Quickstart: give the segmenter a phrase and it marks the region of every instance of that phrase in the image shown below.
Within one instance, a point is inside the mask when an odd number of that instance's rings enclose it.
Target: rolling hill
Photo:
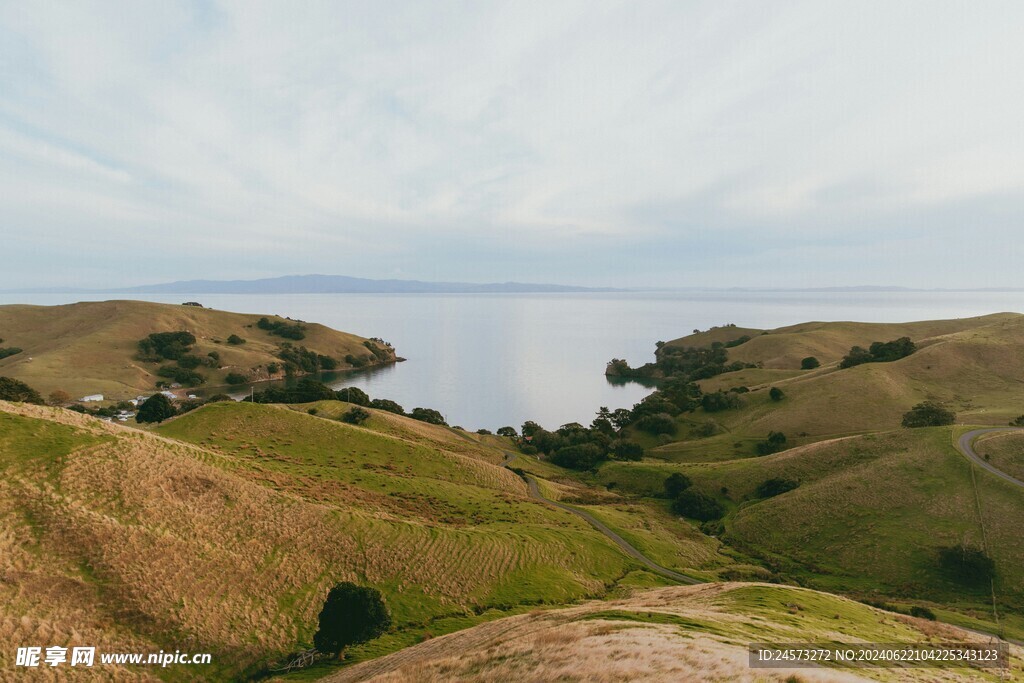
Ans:
[[[948,681],[1021,680],[1020,648],[1012,647],[1011,668],[1002,679],[998,673],[968,669],[819,667],[796,669],[750,669],[747,646],[754,642],[857,642],[916,643],[933,640],[986,642],[984,638],[946,625],[889,613],[839,597],[800,588],[755,583],[747,584],[727,583],[646,590],[619,600],[589,603],[568,609],[542,610],[498,620],[427,641],[397,653],[348,668],[323,680],[329,683],[368,681],[395,683],[430,683],[455,680],[471,683],[518,680],[531,681],[747,681],[756,682]]]
[[[102,393],[108,398],[125,399],[152,392],[159,378],[155,373],[160,363],[139,361],[137,342],[153,333],[188,330],[197,340],[192,353],[203,358],[213,351],[221,356],[216,368],[199,368],[210,386],[224,384],[227,374],[234,372],[253,379],[269,379],[268,364],[283,365],[277,356],[281,344],[290,341],[255,326],[263,314],[233,313],[198,307],[133,301],[103,301],[54,306],[0,305],[0,335],[4,347],[21,347],[22,352],[0,360],[0,374],[24,381],[45,395],[54,390],[63,390],[75,397]],[[369,340],[313,323],[303,323],[305,339],[290,342],[337,360],[340,368],[352,367],[344,360],[346,356],[365,358],[367,363],[378,363],[364,344]],[[243,345],[226,343],[231,334],[246,340]],[[382,345],[381,351],[394,361],[394,351]],[[265,316],[273,322],[294,323],[275,316]],[[283,376],[282,368],[275,376]]]
[[[393,612],[396,630],[353,655],[357,658],[411,644],[428,632],[439,634],[518,609],[602,595],[635,574],[636,564],[579,518],[528,499],[522,479],[492,463],[494,454],[468,443],[463,451],[312,416],[275,405],[215,403],[172,420],[153,433],[109,424],[65,410],[0,402],[0,662],[3,670],[19,644],[96,644],[103,651],[153,651],[179,648],[214,653],[214,666],[201,672],[203,680],[232,678],[309,644],[326,591],[340,579],[379,587]],[[195,671],[180,667],[161,674],[191,680]],[[125,670],[122,677],[146,679],[147,674]],[[421,426],[409,423],[406,435]]]

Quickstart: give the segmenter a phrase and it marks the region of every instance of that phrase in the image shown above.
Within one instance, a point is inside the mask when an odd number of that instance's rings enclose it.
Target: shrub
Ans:
[[[910,616],[934,621],[936,620],[936,616],[933,611],[926,607],[914,605],[910,608],[909,612]]]
[[[205,382],[205,377],[191,369],[169,365],[164,365],[159,368],[156,373],[158,376],[172,379],[177,383],[187,386],[199,386]]]
[[[742,404],[737,394],[718,391],[710,393],[704,394],[701,398],[701,405],[706,412],[717,412],[738,407]]]
[[[844,357],[840,364],[840,368],[849,368],[860,364],[872,362],[891,362],[908,356],[916,352],[916,346],[907,336],[887,342],[873,342],[867,350],[859,346],[853,346],[848,355]]]
[[[335,391],[335,395],[338,400],[362,406],[367,406],[371,404],[370,398],[366,392],[356,387],[347,387]]]
[[[138,342],[141,358],[149,360],[177,360],[188,352],[196,342],[195,336],[186,331],[154,333]]]
[[[682,516],[698,520],[704,522],[719,519],[724,515],[724,508],[714,499],[702,493],[691,488],[687,488],[680,493],[672,503],[672,510]]]
[[[391,618],[380,592],[372,588],[359,586],[350,582],[343,582],[334,586],[330,591],[318,618],[318,628],[313,638],[314,646],[323,653],[340,655],[347,646],[366,642],[380,636],[391,627]]]
[[[20,353],[24,350],[17,347],[8,347],[6,348],[0,348],[0,360]]]
[[[787,438],[782,432],[771,431],[765,440],[757,443],[755,447],[758,455],[767,455],[778,452],[785,449]]]
[[[283,321],[271,321],[265,317],[261,317],[257,323],[257,327],[267,331],[271,334],[287,339],[296,340],[301,340],[305,338],[305,326],[295,323],[287,323]]]
[[[227,374],[225,378],[225,382],[230,385],[235,385],[244,384],[248,382],[248,377],[245,375],[236,372],[232,372]]]
[[[194,369],[203,364],[203,359],[195,355],[187,354],[181,356],[178,360],[179,367],[187,369]]]
[[[783,478],[771,478],[761,483],[756,490],[756,496],[763,499],[777,496],[794,489],[799,486],[799,481]]]
[[[609,444],[609,449],[616,459],[626,461],[638,461],[642,460],[644,448],[637,443],[621,439],[617,439]]]
[[[341,421],[351,424],[361,424],[371,417],[371,413],[360,407],[353,407],[341,416]]]
[[[1024,426],[1024,415],[1020,415],[1009,422],[1010,426]]]
[[[44,405],[44,401],[41,395],[35,390],[25,383],[15,379],[7,377],[0,377],[0,400],[27,403],[39,405]]]
[[[666,413],[660,413],[656,414],[643,416],[635,423],[637,428],[652,434],[671,434],[676,432],[676,423],[672,416]]]
[[[771,400],[777,402],[782,400],[785,396],[784,392],[780,389],[776,387],[771,387],[769,391],[769,396]]]
[[[551,459],[553,463],[566,468],[578,470],[588,470],[595,467],[607,458],[602,448],[594,443],[585,443],[561,448],[555,452]]]
[[[231,334],[227,339],[227,343],[234,345],[241,345],[246,343],[245,339],[235,334]]]
[[[954,423],[956,417],[955,413],[944,408],[939,404],[930,401],[926,401],[916,405],[902,417],[902,427],[912,428],[949,425]]]
[[[49,406],[63,406],[71,401],[71,396],[66,391],[60,390],[55,390],[49,394],[48,399]]]
[[[537,447],[530,444],[524,444],[520,446],[520,452],[527,455],[537,455],[538,451]]]
[[[280,365],[275,362],[271,362],[266,366],[268,374],[274,375],[280,371]]]
[[[212,403],[219,402],[230,401],[234,400],[230,395],[223,393],[220,393],[213,395],[206,399],[206,403]]]
[[[692,485],[690,478],[683,474],[676,472],[668,476],[664,481],[663,486],[666,496],[671,499],[676,499],[681,493]]]
[[[938,555],[939,566],[949,577],[958,583],[969,586],[978,587],[988,586],[995,575],[995,562],[981,549],[965,545],[938,548]]]
[[[806,370],[814,369],[820,367],[820,362],[816,357],[811,356],[801,359],[801,369]]]
[[[164,394],[158,393],[153,395],[143,402],[136,415],[136,421],[139,423],[158,423],[175,415],[176,411],[170,400]]]

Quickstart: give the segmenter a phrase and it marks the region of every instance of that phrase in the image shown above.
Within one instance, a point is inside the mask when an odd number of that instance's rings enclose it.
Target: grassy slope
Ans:
[[[1024,480],[1024,434],[1017,432],[1010,433],[986,435],[975,442],[975,451],[999,469],[1019,479]]]
[[[40,630],[55,633],[46,644],[66,641],[74,631],[102,647],[146,650],[189,645],[196,651],[213,651],[219,667],[203,673],[204,678],[223,676],[309,642],[326,589],[341,579],[377,586],[384,592],[402,633],[442,632],[490,614],[486,610],[601,595],[634,566],[616,548],[575,517],[528,500],[519,478],[478,458],[441,450],[276,407],[246,404],[214,404],[172,421],[160,431],[196,441],[196,445],[104,423],[63,410],[0,403],[0,514],[4,521],[0,538],[0,665]],[[411,642],[399,632],[389,640],[396,647]],[[160,674],[190,678],[181,668]]]
[[[517,680],[679,681],[684,680],[775,681],[851,681],[855,680],[936,681],[999,680],[998,676],[964,669],[848,669],[752,670],[747,665],[747,645],[752,642],[857,642],[918,643],[932,638],[949,641],[977,640],[976,636],[945,626],[884,612],[842,598],[805,589],[761,584],[711,584],[702,586],[665,588],[639,592],[620,600],[531,613],[503,619],[429,641],[381,659],[352,667],[324,679],[332,683],[366,680],[386,680],[392,683],[452,680],[475,682]],[[1014,648],[1008,680],[1023,680],[1018,648]]]
[[[211,386],[222,382],[228,371],[246,373],[251,369],[274,362],[277,345],[284,340],[256,327],[254,323],[264,314],[240,314],[195,307],[134,301],[104,301],[54,306],[0,305],[0,338],[5,339],[3,345],[23,348],[23,353],[0,360],[0,374],[25,381],[45,395],[54,389],[63,389],[75,397],[96,393],[117,398],[132,398],[155,387],[157,366],[136,360],[137,341],[154,332],[188,330],[198,338],[194,353],[203,357],[210,351],[220,352],[222,369],[199,368]],[[307,322],[306,338],[295,343],[342,361],[346,354],[367,355],[363,338]],[[233,333],[247,340],[247,344],[236,346],[223,343]]]
[[[922,400],[942,401],[958,412],[959,423],[1004,424],[1024,405],[1024,315],[999,314],[980,318],[895,325],[872,325],[860,323],[810,323],[770,332],[730,350],[730,359],[791,367],[812,350],[828,365],[815,371],[795,372],[795,376],[771,378],[766,370],[750,370],[724,374],[702,384],[708,390],[748,384],[754,390],[742,396],[743,407],[708,415],[699,409],[685,420],[712,420],[720,426],[720,435],[700,440],[686,440],[687,429],[680,429],[681,440],[663,446],[653,442],[652,456],[683,462],[699,462],[753,455],[753,443],[773,430],[784,432],[797,445],[828,438],[899,427],[903,412]],[[903,334],[910,335],[921,347],[915,354],[895,362],[866,364],[841,371],[835,361],[854,344],[868,345],[872,340],[887,340]],[[767,395],[768,385],[779,386],[787,396],[782,402],[772,402]]]

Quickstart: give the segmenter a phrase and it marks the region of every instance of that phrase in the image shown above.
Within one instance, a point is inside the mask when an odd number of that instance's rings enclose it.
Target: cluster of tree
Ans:
[[[785,434],[777,431],[771,431],[765,440],[756,443],[755,448],[758,455],[763,456],[771,454],[785,450],[787,441]]]
[[[713,342],[710,347],[689,347],[662,345],[657,349],[655,362],[646,364],[638,368],[631,368],[624,359],[614,359],[607,364],[606,375],[630,378],[658,378],[662,377],[679,378],[692,382],[716,376],[721,374],[755,366],[751,364],[739,362],[728,363],[728,349],[749,340],[749,337],[741,337],[729,342]]]
[[[664,480],[663,485],[665,496],[671,500],[671,507],[674,512],[679,515],[704,522],[720,519],[725,513],[723,506],[715,499],[703,493],[692,488],[692,482],[687,476],[680,473],[673,473]]]
[[[156,373],[158,376],[173,380],[173,382],[190,387],[198,386],[206,382],[206,377],[194,370],[183,367],[168,364],[158,368]],[[160,385],[166,384],[164,383],[157,383]]]
[[[285,372],[290,375],[297,372],[312,373],[337,369],[339,364],[337,360],[328,356],[314,352],[303,346],[295,346],[289,342],[284,342],[279,347],[277,357],[284,362]]]
[[[297,341],[305,338],[305,326],[298,323],[287,323],[283,321],[272,321],[266,317],[261,317],[257,323],[257,327],[268,332],[273,335]]]
[[[995,561],[981,549],[965,544],[938,548],[938,561],[940,569],[953,580],[962,585],[979,588],[988,588],[995,575]]]
[[[33,388],[21,381],[8,377],[0,377],[0,400],[41,405],[45,403],[41,395]]]
[[[589,428],[575,422],[563,425],[554,431],[548,431],[530,420],[522,426],[522,437],[519,441],[521,450],[527,454],[544,453],[550,461],[560,466],[578,470],[588,470],[593,469],[610,458],[638,461],[643,457],[643,448],[638,444],[618,437],[616,424],[626,415],[617,416],[603,406]],[[502,436],[516,437],[515,428],[503,427],[496,432]]]
[[[390,357],[390,350],[387,348],[380,348],[374,341],[368,340],[363,342],[363,344],[379,362],[386,362]]]
[[[754,494],[759,498],[763,499],[773,497],[795,489],[800,485],[800,481],[784,478],[771,478],[761,483],[757,488]]]
[[[850,351],[842,360],[840,364],[840,368],[847,368],[866,363],[877,362],[892,362],[913,354],[916,350],[916,345],[907,336],[887,342],[873,342],[867,350],[859,346],[853,346]]]
[[[291,387],[269,387],[242,400],[266,404],[275,403],[288,404],[307,403],[326,400],[335,400],[386,411],[405,416],[424,422],[440,425],[448,425],[443,415],[439,411],[429,408],[417,407],[407,414],[401,405],[388,399],[371,399],[365,391],[356,387],[348,387],[337,390],[332,389],[323,383],[311,378],[303,378]]]
[[[24,349],[17,347],[8,347],[4,348],[0,347],[0,360],[21,353]]]
[[[186,331],[176,331],[174,332],[164,332],[151,334],[137,343],[139,350],[139,359],[147,361],[158,362],[167,360],[176,361],[190,352],[192,347],[196,342],[194,335]]]
[[[955,413],[932,401],[926,401],[916,405],[903,415],[902,426],[912,428],[949,425],[954,423],[956,418]]]

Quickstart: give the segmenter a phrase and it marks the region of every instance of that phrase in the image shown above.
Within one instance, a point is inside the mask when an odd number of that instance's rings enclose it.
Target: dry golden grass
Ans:
[[[975,443],[975,451],[997,468],[1019,479],[1024,480],[1024,433],[1016,432],[1010,432],[1002,434],[993,434],[984,436]]]
[[[254,323],[265,314],[241,314],[194,307],[134,301],[104,301],[54,306],[0,305],[0,337],[4,338],[4,345],[21,347],[23,352],[0,361],[0,375],[15,377],[29,384],[45,395],[56,389],[63,389],[75,397],[96,393],[115,398],[133,398],[140,393],[154,390],[157,364],[146,364],[136,359],[138,341],[153,332],[185,330],[192,332],[197,339],[194,353],[203,357],[212,350],[220,353],[223,370],[200,368],[210,384],[221,383],[228,372],[246,372],[258,366],[264,366],[257,378],[266,378],[265,365],[275,361],[276,349],[282,339],[257,328]],[[307,322],[306,338],[297,343],[340,360],[350,353],[359,356],[368,354],[363,338]],[[247,344],[236,346],[223,343],[232,333],[247,339]]]
[[[710,584],[643,591],[625,599],[510,617],[428,641],[380,659],[353,666],[325,679],[330,683],[369,681],[393,683],[434,682],[455,680],[477,683],[517,680],[530,681],[786,681],[855,681],[872,680],[963,681],[980,679],[964,670],[901,670],[871,669],[855,672],[824,669],[749,669],[746,645],[751,642],[801,642],[834,639],[838,642],[921,642],[928,639],[931,622],[894,616],[841,598],[803,589],[759,584]],[[941,636],[973,641],[979,637],[945,626]],[[1012,680],[1022,680],[1019,662],[1012,671]],[[794,614],[784,607],[799,605]],[[999,680],[988,675],[980,680]]]

